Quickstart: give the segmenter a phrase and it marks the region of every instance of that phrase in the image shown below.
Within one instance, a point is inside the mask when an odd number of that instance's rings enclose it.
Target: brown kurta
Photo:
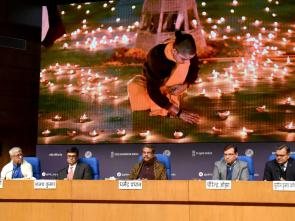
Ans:
[[[168,178],[167,179],[166,169],[164,165],[159,162],[160,161],[155,160],[153,165],[154,179],[155,180],[167,180]],[[134,166],[129,176],[128,175],[128,179],[139,179],[140,177],[140,173],[143,166],[143,160],[135,165]]]

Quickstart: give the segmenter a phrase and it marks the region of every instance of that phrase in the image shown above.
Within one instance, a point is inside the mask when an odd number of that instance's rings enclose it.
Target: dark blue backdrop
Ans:
[[[172,175],[173,179],[211,179],[214,162],[223,156],[223,149],[228,143],[192,143],[188,144],[153,144],[157,153],[163,153],[171,156]],[[100,144],[98,145],[76,145],[80,151],[80,156],[91,156],[96,157],[100,163],[101,179],[113,176],[119,179],[124,179],[128,176],[132,166],[136,163],[143,144]],[[65,155],[66,149],[75,145],[37,145],[37,156],[41,159],[42,177],[46,179],[54,179],[56,176],[58,171],[66,165],[66,160]],[[279,145],[284,144],[277,142],[275,143],[234,143],[238,148],[239,155],[248,155],[253,157],[255,170],[255,180],[262,180],[264,166],[269,156],[275,149]],[[295,142],[290,143],[286,143],[291,149],[295,151]]]

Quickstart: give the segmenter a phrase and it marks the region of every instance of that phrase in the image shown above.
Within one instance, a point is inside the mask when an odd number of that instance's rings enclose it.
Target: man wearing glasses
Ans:
[[[79,155],[79,151],[76,147],[72,147],[66,151],[67,162],[68,166],[58,172],[58,179],[63,179],[67,180],[80,179],[89,180],[93,179],[92,171],[89,165],[81,163],[78,162]]]
[[[137,75],[128,82],[128,94],[132,111],[150,111],[150,116],[164,116],[177,117],[186,122],[192,124],[197,124],[199,121],[199,114],[186,110],[180,108],[181,95],[187,90],[190,85],[194,84],[198,76],[199,67],[199,63],[197,55],[195,42],[192,35],[176,31],[175,38],[162,44],[157,45],[151,49],[144,64],[142,75]]]
[[[1,172],[1,179],[32,179],[33,177],[33,173],[31,164],[24,160],[23,157],[22,149],[18,147],[14,147],[9,150],[9,153],[11,160],[9,163],[4,166]]]
[[[167,180],[167,176],[165,166],[158,161],[157,160],[155,156],[155,149],[151,146],[147,145],[142,148],[142,160],[134,166],[128,178],[128,179],[132,179],[153,180]]]
[[[295,181],[295,163],[294,159],[290,157],[290,149],[289,147],[285,145],[280,145],[282,146],[277,147],[275,154],[276,158],[273,160],[266,163],[264,171],[264,176],[263,180],[270,181],[280,181],[278,180],[285,181]]]
[[[233,146],[234,145],[229,145],[224,148],[224,157],[222,160],[215,162],[212,179],[215,180],[248,180],[249,176],[248,166],[246,162],[240,161],[236,158],[238,158],[238,154],[237,147]]]

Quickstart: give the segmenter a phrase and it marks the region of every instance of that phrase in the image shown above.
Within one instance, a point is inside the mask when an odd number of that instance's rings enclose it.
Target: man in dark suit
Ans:
[[[290,157],[290,149],[289,147],[285,145],[280,145],[282,146],[277,147],[275,154],[276,155],[276,159],[267,162],[265,166],[264,172],[264,176],[263,180],[270,181],[280,180],[283,181],[295,181],[295,161],[294,159]]]
[[[81,163],[78,162],[79,155],[79,151],[76,147],[72,147],[66,151],[67,159],[68,166],[58,172],[58,179],[68,179],[66,180],[81,179],[89,180],[93,179],[92,171],[89,165]]]

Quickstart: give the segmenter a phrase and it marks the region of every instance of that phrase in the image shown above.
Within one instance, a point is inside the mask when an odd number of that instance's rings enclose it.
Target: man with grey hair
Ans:
[[[18,147],[14,147],[9,150],[9,153],[11,160],[9,163],[4,166],[1,172],[1,179],[32,179],[33,177],[32,167],[31,164],[24,160],[23,157],[22,149]]]

